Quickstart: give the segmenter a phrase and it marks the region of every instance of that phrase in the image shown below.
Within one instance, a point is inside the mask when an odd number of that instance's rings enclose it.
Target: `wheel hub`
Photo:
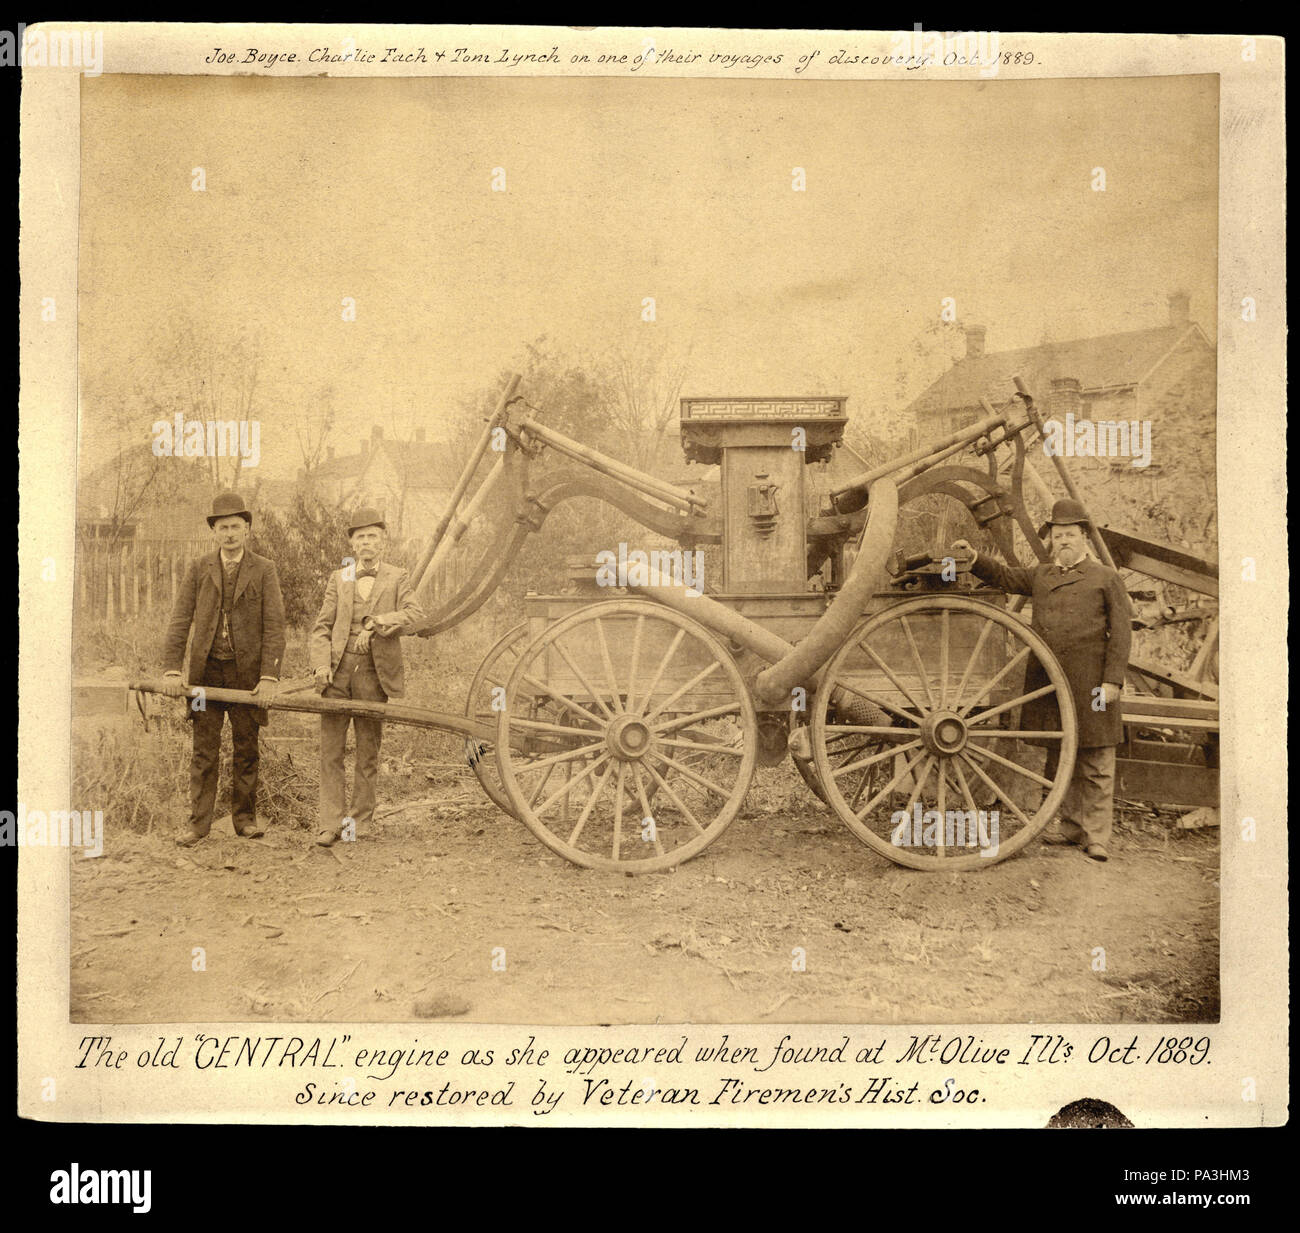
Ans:
[[[606,738],[607,745],[614,757],[622,761],[635,761],[644,758],[652,745],[652,731],[640,716],[622,715],[613,720],[607,729]]]
[[[953,711],[938,711],[927,716],[921,723],[921,736],[928,750],[932,753],[950,756],[955,754],[965,747],[968,739],[968,730],[966,721]]]

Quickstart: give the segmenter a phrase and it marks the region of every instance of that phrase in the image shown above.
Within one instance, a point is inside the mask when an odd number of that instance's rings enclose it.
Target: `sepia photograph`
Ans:
[[[369,79],[103,75],[82,82],[73,792],[106,819],[82,827],[103,853],[72,866],[70,982],[73,1021],[453,1019],[500,1023],[1215,1022],[1219,1019],[1218,549],[1215,466],[1218,83],[1213,75],[1036,81],[876,82]]]
[[[22,28],[19,788],[0,825],[17,861],[18,1115],[34,1124],[1039,1129],[1276,1128],[1288,1120],[1287,898],[1284,46],[1279,37],[533,26],[45,23]],[[1253,1181],[1233,1154],[1177,1177],[1138,1155],[1087,1174],[1097,1204],[1250,1202]],[[113,1165],[83,1149],[49,1160],[50,1203],[96,1202]]]

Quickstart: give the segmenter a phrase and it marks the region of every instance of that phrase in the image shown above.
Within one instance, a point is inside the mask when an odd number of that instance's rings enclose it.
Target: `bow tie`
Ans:
[[[359,580],[363,578],[377,578],[377,568],[358,569],[355,577]]]

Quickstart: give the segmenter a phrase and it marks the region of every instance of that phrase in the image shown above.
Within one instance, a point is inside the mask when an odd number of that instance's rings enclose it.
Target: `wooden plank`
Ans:
[[[1219,805],[1219,778],[1217,770],[1193,765],[1124,758],[1117,758],[1115,796],[1163,805],[1195,807]]]
[[[1196,593],[1219,597],[1218,579],[1206,574],[1194,572],[1156,559],[1143,553],[1133,551],[1122,562],[1122,567],[1183,587]]]
[[[1121,698],[1123,716],[1126,721],[1143,719],[1149,717],[1171,722],[1175,719],[1211,720],[1217,723],[1219,716],[1219,709],[1217,700],[1187,699],[1159,697],[1139,697],[1127,695]]]

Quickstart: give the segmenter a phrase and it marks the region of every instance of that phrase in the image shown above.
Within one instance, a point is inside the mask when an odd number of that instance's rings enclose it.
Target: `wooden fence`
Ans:
[[[77,546],[76,598],[79,611],[88,615],[112,618],[169,609],[193,557],[211,549],[211,540],[190,540],[133,542],[111,545]]]

